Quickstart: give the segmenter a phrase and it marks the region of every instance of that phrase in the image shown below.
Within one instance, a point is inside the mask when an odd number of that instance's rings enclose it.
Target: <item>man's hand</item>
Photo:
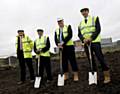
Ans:
[[[88,43],[91,43],[92,41],[92,39],[90,38],[88,38]]]
[[[42,49],[39,49],[35,52],[38,54],[40,54],[41,50]]]
[[[63,43],[58,43],[58,48],[63,48]]]
[[[90,38],[85,39],[83,40],[85,44],[88,44],[92,42],[92,39]]]

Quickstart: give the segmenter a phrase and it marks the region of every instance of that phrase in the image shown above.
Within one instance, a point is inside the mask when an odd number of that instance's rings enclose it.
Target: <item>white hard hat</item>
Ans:
[[[61,21],[65,19],[62,18],[57,18],[57,21]]]

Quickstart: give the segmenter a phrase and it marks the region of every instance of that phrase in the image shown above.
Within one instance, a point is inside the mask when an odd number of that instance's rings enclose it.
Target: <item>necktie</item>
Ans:
[[[87,19],[85,19],[85,23],[87,23]]]

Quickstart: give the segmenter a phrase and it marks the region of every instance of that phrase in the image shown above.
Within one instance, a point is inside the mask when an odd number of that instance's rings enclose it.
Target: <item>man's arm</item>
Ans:
[[[36,43],[34,41],[34,51],[37,55],[38,53],[37,52]]]
[[[16,37],[16,41],[15,44],[16,50],[17,52],[19,48],[20,50],[20,39],[17,35]]]
[[[91,37],[93,41],[94,40],[95,40],[100,33],[101,32],[101,28],[99,20],[99,16],[98,18],[97,16],[95,24],[96,31],[94,32],[93,33]]]
[[[48,36],[47,38],[46,47],[42,48],[41,51],[41,52],[45,52],[49,50],[50,48],[50,41]]]
[[[55,31],[54,40],[56,45],[58,46],[58,44],[57,33]]]
[[[84,38],[85,39],[81,33],[80,27],[78,27],[78,36],[83,43]]]
[[[68,26],[68,36],[65,39],[63,38],[64,44],[63,45],[66,45],[67,42],[72,38],[72,28],[71,28],[71,25]],[[62,37],[63,37],[63,36]]]
[[[32,50],[34,45],[34,44],[30,37],[27,36],[28,39],[27,40],[29,43]]]

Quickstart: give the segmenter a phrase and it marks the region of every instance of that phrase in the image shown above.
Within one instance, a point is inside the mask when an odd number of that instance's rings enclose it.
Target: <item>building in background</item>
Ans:
[[[116,46],[120,46],[120,40],[116,41],[117,42],[112,42],[112,38],[102,38],[101,43],[102,48],[112,47]],[[83,52],[84,50],[84,44],[80,41],[82,40],[75,40],[74,42],[75,48],[75,52]],[[57,53],[59,53],[59,49],[56,47],[55,46],[54,51],[55,55]]]
[[[113,45],[112,38],[103,38],[101,41],[101,46],[104,47],[112,47]],[[75,42],[74,40],[75,47],[75,51],[78,51],[76,52],[80,51],[84,51],[84,45],[80,40],[76,40]],[[117,43],[120,44],[120,41]]]
[[[76,40],[75,42],[74,40],[75,50],[76,52],[83,51],[84,51],[84,44],[80,41],[82,40]]]
[[[120,46],[120,40],[117,41],[117,46]]]
[[[112,38],[103,38],[101,41],[101,46],[104,47],[112,47],[113,45]]]

